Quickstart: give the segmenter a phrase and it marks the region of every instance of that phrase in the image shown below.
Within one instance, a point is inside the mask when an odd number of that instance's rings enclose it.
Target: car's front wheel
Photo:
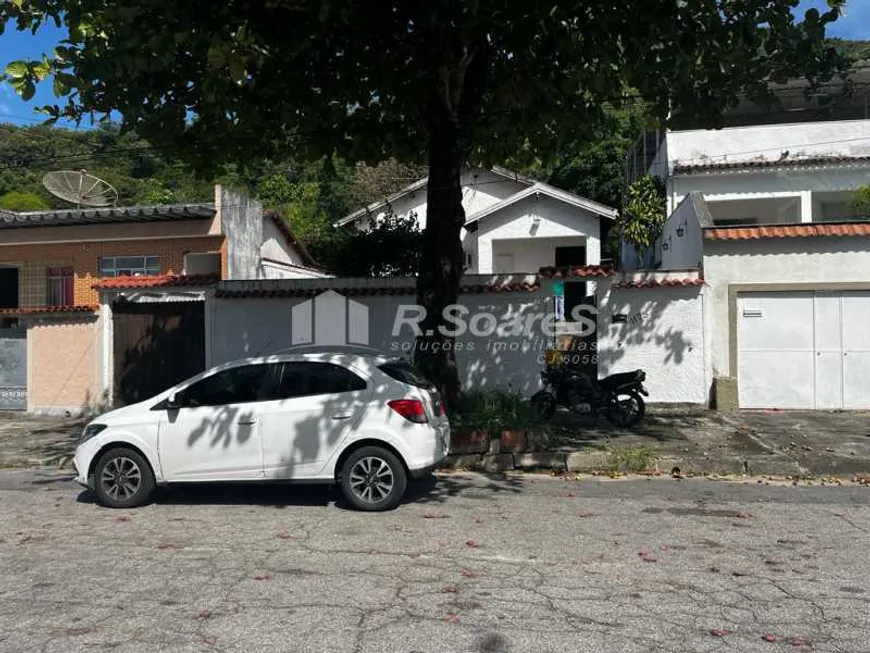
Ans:
[[[152,495],[155,487],[154,475],[148,462],[135,450],[125,447],[118,447],[105,452],[98,460],[94,469],[94,488],[99,503],[109,508],[132,508],[146,503]]]
[[[355,508],[367,511],[381,511],[394,507],[404,496],[407,485],[407,475],[401,461],[388,450],[374,446],[367,446],[354,451],[345,461],[341,470],[341,488],[346,499]]]

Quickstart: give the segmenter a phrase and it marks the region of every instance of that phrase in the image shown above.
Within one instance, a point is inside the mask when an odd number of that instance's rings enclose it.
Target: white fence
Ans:
[[[318,313],[317,293],[331,289],[348,295],[350,313],[367,316],[367,325],[344,332],[362,334],[368,345],[389,354],[411,355],[415,335],[407,323],[395,331],[397,319],[415,314],[414,279],[363,280],[333,279],[329,280],[292,280],[222,283],[216,294],[208,299],[206,310],[206,364],[213,365],[238,358],[273,353],[304,341],[308,332],[320,331],[324,317],[335,314],[332,310]],[[646,369],[651,401],[705,403],[708,389],[703,342],[703,299],[700,287],[624,289],[612,290],[609,281],[599,282],[598,350],[600,375],[640,368]],[[544,279],[538,289],[489,290],[461,293],[458,303],[468,309],[464,318],[470,329],[455,339],[456,358],[464,388],[511,388],[528,396],[539,388],[545,350],[556,342],[541,325],[541,318],[552,313],[553,300],[549,281]],[[300,316],[314,320],[314,329],[300,330]],[[518,324],[526,325],[532,316],[536,316],[533,328],[517,329]],[[471,319],[478,314],[493,315],[495,323],[489,318]]]

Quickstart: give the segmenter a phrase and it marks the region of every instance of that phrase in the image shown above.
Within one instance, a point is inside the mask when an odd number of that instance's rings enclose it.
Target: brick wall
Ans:
[[[185,252],[220,252],[225,238],[221,236],[195,236],[161,240],[147,239],[133,241],[16,245],[0,246],[0,263],[19,265],[19,306],[45,306],[47,297],[47,267],[72,267],[74,271],[74,305],[93,305],[98,303],[98,293],[91,287],[99,278],[99,258],[105,256],[159,256],[160,274],[180,274],[183,269],[183,257]]]

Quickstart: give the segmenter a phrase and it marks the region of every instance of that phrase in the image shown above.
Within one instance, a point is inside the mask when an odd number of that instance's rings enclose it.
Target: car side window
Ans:
[[[180,392],[178,398],[179,404],[184,407],[212,406],[260,401],[268,400],[275,366],[267,364],[258,364],[235,367],[222,371],[199,381]]]
[[[336,364],[316,362],[287,362],[282,365],[281,377],[276,398],[282,399],[327,394],[333,394],[363,390],[366,388],[366,381],[350,370]]]

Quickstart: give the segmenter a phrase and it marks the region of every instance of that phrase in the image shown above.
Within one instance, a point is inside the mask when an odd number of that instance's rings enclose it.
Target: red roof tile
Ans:
[[[822,237],[870,236],[870,222],[862,222],[860,223],[815,223],[784,225],[725,227],[714,227],[704,229],[704,238],[710,240],[749,240],[769,238]]]
[[[704,284],[703,278],[692,277],[694,278],[685,278],[679,279],[675,278],[663,279],[659,280],[655,279],[648,279],[633,281],[625,281],[614,283],[612,287],[615,289],[638,289],[649,288],[672,287],[689,287],[700,286]]]
[[[292,288],[279,288],[242,289],[220,288],[215,292],[215,297],[224,299],[229,298],[275,298],[298,297],[313,297],[328,290],[333,290],[346,297],[359,296],[400,295],[416,295],[417,290],[415,286],[374,287],[370,286],[341,288],[330,285],[322,287]],[[534,292],[540,288],[539,283],[514,283],[504,284],[494,283],[492,284],[469,284],[460,286],[460,293],[472,294],[512,292]]]
[[[84,305],[73,305],[71,306],[50,306],[32,307],[6,308],[0,309],[0,315],[29,315],[52,314],[85,313],[93,313],[98,310],[98,306]]]
[[[779,160],[754,160],[727,162],[711,162],[685,165],[681,165],[677,162],[674,166],[674,174],[687,174],[707,172],[765,168],[799,167],[804,166],[837,165],[859,164],[870,162],[870,156],[818,156]]]
[[[544,278],[576,278],[607,277],[613,274],[612,268],[603,266],[591,266],[561,267],[549,266],[547,267],[542,267],[539,272],[540,276]]]
[[[186,286],[206,286],[214,284],[220,281],[219,275],[205,275],[185,275],[135,276],[113,277],[101,279],[91,287],[95,289],[124,289],[177,287]]]

